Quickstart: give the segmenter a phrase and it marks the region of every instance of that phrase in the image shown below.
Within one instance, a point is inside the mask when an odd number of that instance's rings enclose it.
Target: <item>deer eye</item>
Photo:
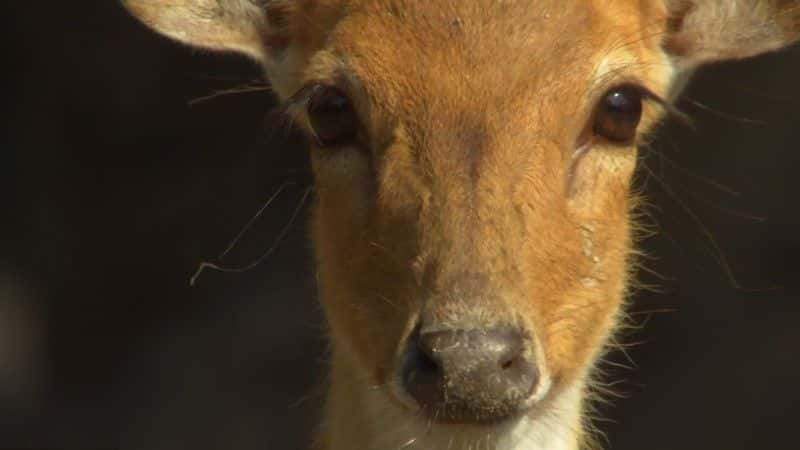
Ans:
[[[605,94],[601,101],[595,114],[593,129],[594,133],[614,143],[623,144],[633,142],[642,114],[643,91],[634,86],[621,86],[612,89]]]
[[[327,147],[344,144],[355,138],[358,124],[357,117],[350,101],[344,93],[335,87],[325,86],[316,86],[308,100],[307,109],[309,123],[320,146]]]

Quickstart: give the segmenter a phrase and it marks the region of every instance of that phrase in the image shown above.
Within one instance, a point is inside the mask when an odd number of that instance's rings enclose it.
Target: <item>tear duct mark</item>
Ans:
[[[598,278],[594,275],[601,260],[600,257],[595,254],[595,248],[593,239],[596,229],[593,225],[584,224],[580,226],[582,238],[582,253],[592,264],[589,274],[581,278],[581,283],[586,287],[596,287],[599,283]]]

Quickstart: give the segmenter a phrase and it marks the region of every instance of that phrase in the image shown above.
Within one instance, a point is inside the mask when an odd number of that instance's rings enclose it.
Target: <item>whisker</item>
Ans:
[[[687,96],[683,97],[691,104],[705,111],[713,114],[723,119],[735,122],[747,124],[764,126],[769,124],[762,120],[739,117],[732,114],[726,113],[711,107],[691,98]]]
[[[271,86],[265,85],[246,85],[242,86],[216,91],[214,93],[191,100],[188,103],[189,106],[194,106],[200,103],[207,102],[214,99],[225,96],[257,92],[268,92],[272,90]]]
[[[224,250],[219,256],[218,259],[222,259],[234,248],[244,235],[262,215],[263,213],[286,187],[295,183],[290,182],[286,182],[281,185],[255,214],[245,225]]]
[[[232,267],[222,266],[218,264],[209,262],[202,262],[195,273],[190,279],[189,286],[195,286],[199,277],[206,268],[226,273],[242,273],[251,270],[259,265],[268,258],[281,243],[290,230],[300,212],[303,208],[308,197],[312,193],[312,188],[308,187],[298,205],[292,214],[289,220],[271,246],[258,258],[249,264],[239,267]]]

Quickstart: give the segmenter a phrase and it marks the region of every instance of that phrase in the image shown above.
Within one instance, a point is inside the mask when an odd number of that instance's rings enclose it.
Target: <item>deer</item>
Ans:
[[[121,0],[128,11],[156,32],[199,49],[238,53],[258,64],[285,112],[307,137],[314,182],[310,224],[320,300],[327,323],[331,357],[324,417],[312,445],[315,450],[473,450],[574,450],[594,445],[587,410],[596,369],[621,321],[635,280],[638,194],[632,184],[639,146],[650,138],[665,118],[678,113],[674,105],[684,85],[699,66],[776,51],[800,39],[800,0]]]

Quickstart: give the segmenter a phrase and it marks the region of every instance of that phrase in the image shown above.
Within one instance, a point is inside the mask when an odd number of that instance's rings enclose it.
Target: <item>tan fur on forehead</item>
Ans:
[[[435,116],[439,121],[454,113],[464,120],[466,115],[485,114],[485,106],[501,106],[495,101],[503,100],[507,103],[519,97],[510,92],[516,89],[525,90],[522,85],[531,85],[544,76],[551,77],[551,92],[561,88],[565,78],[553,73],[544,73],[536,67],[547,63],[555,47],[563,55],[580,53],[580,44],[569,39],[556,42],[535,43],[533,38],[557,20],[554,13],[552,22],[543,23],[547,8],[525,6],[529,20],[503,20],[502,16],[520,16],[517,10],[523,2],[510,3],[503,8],[499,6],[482,8],[484,2],[442,2],[432,6],[431,2],[374,0],[362,3],[354,2],[348,15],[328,37],[333,56],[341,58],[342,64],[337,63],[326,54],[324,64],[317,58],[306,72],[306,79],[326,78],[330,72],[343,66],[362,82],[374,115],[366,120],[401,118],[429,124]],[[422,136],[412,134],[411,138],[419,145]],[[453,103],[459,103],[458,111],[450,110]],[[504,39],[489,38],[497,34],[504,34]],[[504,5],[504,2],[485,2],[489,5]],[[424,128],[414,126],[413,134]],[[354,95],[359,102],[365,95]],[[438,10],[443,4],[445,11]],[[376,127],[382,124],[371,122]]]
[[[587,74],[575,65],[592,64],[616,47],[625,47],[639,56],[646,50],[652,53],[660,42],[657,25],[665,15],[648,2],[612,2],[610,7],[593,2],[571,0],[530,2],[515,1],[434,2],[414,0],[372,0],[348,4],[349,14],[333,31],[327,42],[348,65],[361,64],[356,69],[364,72],[363,77],[386,110],[399,113],[415,106],[412,102],[435,102],[456,95],[463,99],[492,95],[494,99],[519,97],[510,92],[516,87],[527,92],[537,84],[548,83],[548,91],[584,90]],[[306,78],[312,78],[321,72],[314,69]],[[392,98],[395,93],[402,93],[403,98]],[[646,19],[641,18],[640,9],[646,13]]]

